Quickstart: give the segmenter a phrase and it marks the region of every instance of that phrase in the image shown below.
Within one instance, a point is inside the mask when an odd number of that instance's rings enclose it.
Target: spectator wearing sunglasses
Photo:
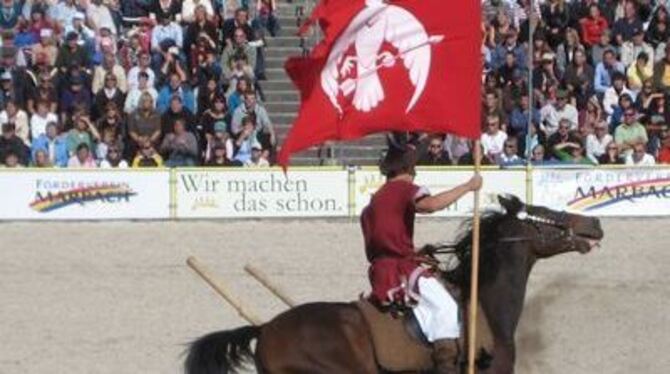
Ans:
[[[561,121],[567,119],[571,126],[570,130],[576,130],[579,119],[579,114],[575,106],[569,103],[570,96],[569,91],[561,89],[557,91],[555,103],[550,102],[541,109],[541,124],[540,129],[548,138],[558,131],[557,130]]]
[[[547,146],[550,156],[560,159],[560,158],[555,151],[562,149],[567,145],[575,145],[579,143],[579,138],[577,137],[575,132],[571,130],[572,126],[569,119],[562,119],[559,123],[557,131],[547,139]]]
[[[522,164],[524,160],[518,155],[518,142],[517,138],[510,137],[505,141],[503,150],[498,159],[498,163],[501,165],[515,165]]]
[[[630,155],[633,151],[633,149],[637,143],[648,143],[648,136],[645,128],[638,120],[636,108],[632,107],[625,110],[623,121],[620,125],[616,127],[614,138],[617,144],[619,145],[621,153],[626,157]]]
[[[613,82],[612,86],[606,89],[604,93],[603,105],[603,109],[610,119],[615,112],[619,106],[620,99],[623,95],[627,95],[634,99],[635,94],[626,87],[626,76],[622,73],[616,72],[618,73],[613,74]]]
[[[105,159],[100,162],[100,168],[108,169],[109,168],[119,168],[123,169],[128,168],[128,164],[126,160],[122,159],[122,155],[119,148],[112,146],[107,150],[107,154]]]
[[[489,115],[486,119],[486,125],[487,123],[486,131],[481,136],[481,145],[484,151],[484,155],[491,160],[496,160],[503,151],[504,145],[508,137],[507,133],[501,129],[500,117],[496,115]]]
[[[451,161],[449,156],[444,147],[444,140],[443,136],[439,135],[434,135],[430,137],[427,151],[418,161],[417,165],[428,165],[432,166],[443,165],[451,165]]]
[[[601,165],[619,165],[624,163],[624,161],[620,154],[618,145],[614,142],[611,142],[606,148],[606,152],[598,158],[598,163]]]

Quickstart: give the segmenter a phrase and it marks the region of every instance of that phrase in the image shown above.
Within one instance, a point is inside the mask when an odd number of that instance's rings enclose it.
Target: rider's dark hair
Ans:
[[[411,145],[407,144],[399,147],[395,146],[391,146],[382,160],[380,164],[380,172],[389,179],[391,179],[399,175],[406,174],[415,175],[415,167],[417,160],[417,156],[416,149]]]

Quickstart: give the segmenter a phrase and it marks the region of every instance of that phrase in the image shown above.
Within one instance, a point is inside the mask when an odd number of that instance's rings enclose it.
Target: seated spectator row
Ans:
[[[653,165],[657,163],[670,163],[670,135],[667,125],[670,121],[670,32],[666,2],[632,1],[547,0],[535,2],[536,7],[531,9],[530,1],[488,0],[482,2],[484,39],[482,45],[484,67],[482,97],[482,131],[481,142],[485,164],[522,164],[529,158],[532,163],[555,163]],[[416,139],[422,140],[422,164],[472,164],[471,142],[451,136],[420,136]],[[532,51],[530,55],[530,30],[533,30]]]
[[[254,6],[255,18],[251,20],[247,1],[173,0],[112,1],[90,0],[6,0],[1,3],[2,45],[0,52],[0,163],[6,166],[107,167],[145,166],[244,165],[267,165],[274,159],[277,141],[273,126],[263,104],[263,94],[260,82],[265,79],[264,52],[266,35],[273,36],[278,32],[275,1],[258,0]]]

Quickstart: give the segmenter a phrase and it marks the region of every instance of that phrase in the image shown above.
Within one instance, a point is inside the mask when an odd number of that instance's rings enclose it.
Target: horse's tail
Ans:
[[[232,374],[237,372],[242,366],[250,361],[253,355],[251,348],[251,341],[257,338],[260,334],[260,327],[254,326],[246,326],[233,330],[221,331],[208,334],[196,340],[190,344],[184,366],[186,374]]]

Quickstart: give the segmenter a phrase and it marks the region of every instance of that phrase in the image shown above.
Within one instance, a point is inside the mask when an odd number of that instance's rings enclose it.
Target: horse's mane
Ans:
[[[485,282],[494,278],[498,270],[499,258],[496,248],[497,239],[500,234],[497,226],[508,217],[507,214],[496,211],[485,211],[480,218],[480,251],[479,274],[481,283]],[[454,269],[444,274],[446,280],[458,286],[467,300],[470,290],[472,241],[473,231],[472,233],[473,219],[468,219],[461,224],[457,238],[455,249],[455,253],[459,261],[459,265]]]

